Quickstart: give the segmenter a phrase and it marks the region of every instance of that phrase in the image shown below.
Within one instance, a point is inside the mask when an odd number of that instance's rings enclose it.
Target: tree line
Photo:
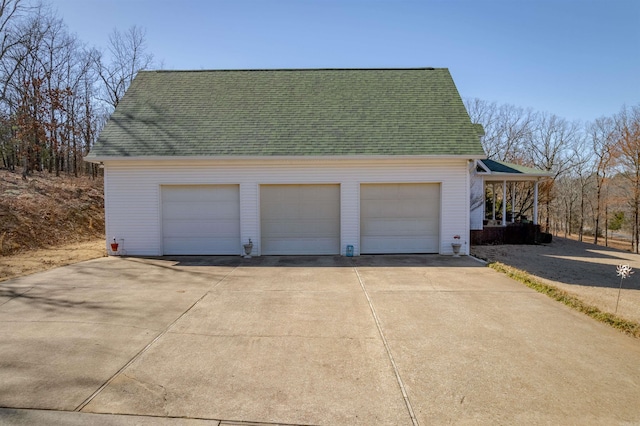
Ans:
[[[104,50],[87,45],[70,31],[49,5],[25,0],[0,0],[0,167],[21,171],[25,178],[33,170],[74,176],[98,173],[95,165],[83,162],[110,114],[118,104],[137,72],[154,66],[152,54],[147,51],[145,31],[135,26],[125,31],[114,29]],[[594,235],[596,242],[610,230],[621,230],[633,236],[633,247],[637,253],[640,245],[640,105],[622,107],[618,113],[586,123],[572,122],[556,115],[477,99],[466,99],[465,103],[472,121],[483,125],[485,132],[482,143],[489,158],[538,168],[552,173],[552,178],[542,184],[540,189],[540,221],[549,233],[559,234]],[[532,205],[533,191],[524,187],[515,188],[516,205],[521,206]],[[505,203],[515,199],[510,194]]]
[[[615,114],[584,123],[569,121],[555,115],[506,104],[502,105],[478,99],[466,99],[465,104],[473,122],[482,124],[485,130],[482,140],[483,146],[489,158],[536,168],[549,172],[552,176],[540,185],[540,222],[547,231],[557,235],[577,235],[581,242],[584,235],[592,235],[597,245],[604,238],[606,243],[611,231],[620,231],[630,236],[633,250],[637,253],[640,245],[640,104],[629,106],[625,105]],[[525,185],[521,183],[514,191],[518,198],[517,205],[531,205],[533,194]],[[511,193],[505,202],[510,203]]]
[[[107,119],[124,94],[137,72],[152,66],[153,56],[147,52],[144,30],[134,26],[126,31],[112,30],[106,50],[88,46],[70,32],[65,24],[47,4],[30,2],[26,0],[0,0],[0,159],[2,167],[12,170],[21,170],[24,178],[32,171],[46,171],[60,175],[98,174],[95,166],[82,161],[91,148]]]

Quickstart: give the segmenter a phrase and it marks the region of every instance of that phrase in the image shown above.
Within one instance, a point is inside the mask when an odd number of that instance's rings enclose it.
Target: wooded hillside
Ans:
[[[109,36],[109,45],[103,50],[93,46],[88,46],[71,33],[49,5],[29,0],[0,0],[0,166],[12,171],[18,170],[26,177],[32,172],[45,170],[57,176],[64,174],[76,176],[86,174],[97,176],[99,172],[95,165],[83,162],[83,157],[88,153],[107,119],[139,70],[150,67],[153,56],[145,52],[145,32],[135,26],[124,32],[115,29]]]
[[[107,119],[119,102],[138,71],[153,67],[153,56],[147,52],[144,30],[135,26],[125,31],[115,29],[110,35],[107,47],[88,46],[68,29],[49,4],[30,0],[0,0],[0,167],[3,171],[0,187],[0,248],[3,253],[65,241],[88,229],[102,232],[102,219],[90,212],[101,203],[96,192],[101,192],[101,171],[96,165],[83,162],[83,158],[91,149]],[[489,158],[537,168],[553,173],[553,178],[540,186],[540,222],[547,231],[559,235],[593,235],[597,244],[606,230],[616,231],[630,239],[636,252],[640,250],[640,104],[621,107],[618,113],[586,123],[568,121],[553,114],[477,99],[465,100],[471,120],[484,126],[483,146]],[[515,192],[517,206],[532,205],[533,192],[510,186],[503,202],[510,203]],[[485,210],[492,211],[492,195],[487,194]],[[36,226],[39,217],[45,226]]]
[[[618,113],[608,116],[603,116],[591,122],[572,122],[550,113],[535,111],[511,105],[501,105],[477,99],[465,100],[472,121],[483,125],[486,133],[482,140],[485,151],[489,158],[541,169],[552,173],[552,178],[541,184],[539,221],[548,232],[563,236],[577,235],[581,241],[584,235],[593,235],[596,244],[605,242],[606,230],[617,231],[620,236],[627,236],[634,251],[638,252],[640,245],[640,103],[629,106],[623,105]],[[531,205],[534,193],[519,185],[514,187],[508,186],[506,201],[509,211],[512,198],[511,191],[515,188],[516,206]],[[486,197],[485,211],[491,212],[492,194]],[[498,211],[503,207],[500,195],[496,207]]]

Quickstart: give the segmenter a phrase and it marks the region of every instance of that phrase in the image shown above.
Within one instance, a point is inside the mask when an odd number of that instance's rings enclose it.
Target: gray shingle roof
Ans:
[[[312,69],[306,70],[170,71],[148,71],[139,73],[109,120],[87,159],[115,157],[177,156],[341,156],[364,155],[444,155],[483,156],[478,127],[472,124],[448,70],[442,69]]]

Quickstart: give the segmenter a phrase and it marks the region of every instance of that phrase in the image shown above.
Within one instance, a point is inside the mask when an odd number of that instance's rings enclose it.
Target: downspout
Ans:
[[[467,170],[466,179],[466,187],[465,191],[466,195],[466,218],[465,233],[466,237],[464,242],[465,246],[463,250],[463,254],[469,255],[471,237],[470,232],[470,221],[471,211],[470,213],[471,201],[470,197],[471,191],[470,187],[471,181],[471,174],[475,169],[476,165],[476,161],[472,160],[468,160],[468,164],[470,164],[471,168]]]

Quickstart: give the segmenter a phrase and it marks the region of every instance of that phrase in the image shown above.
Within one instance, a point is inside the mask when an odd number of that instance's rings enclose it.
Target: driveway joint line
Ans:
[[[405,387],[394,359],[391,352],[390,347],[382,329],[381,324],[374,307],[363,280],[359,272],[357,267],[354,262],[353,267],[354,271],[358,279],[360,285],[364,293],[368,303],[377,328],[384,345],[387,354],[393,369],[405,403],[414,426],[420,426],[415,415],[410,401]]]
[[[239,265],[236,265],[235,267],[207,291],[172,322],[149,343],[138,352],[95,391],[72,411],[79,412],[83,409],[122,373],[152,347],[157,341],[168,333],[173,326],[187,314],[207,296],[220,284],[224,281],[237,269]]]

